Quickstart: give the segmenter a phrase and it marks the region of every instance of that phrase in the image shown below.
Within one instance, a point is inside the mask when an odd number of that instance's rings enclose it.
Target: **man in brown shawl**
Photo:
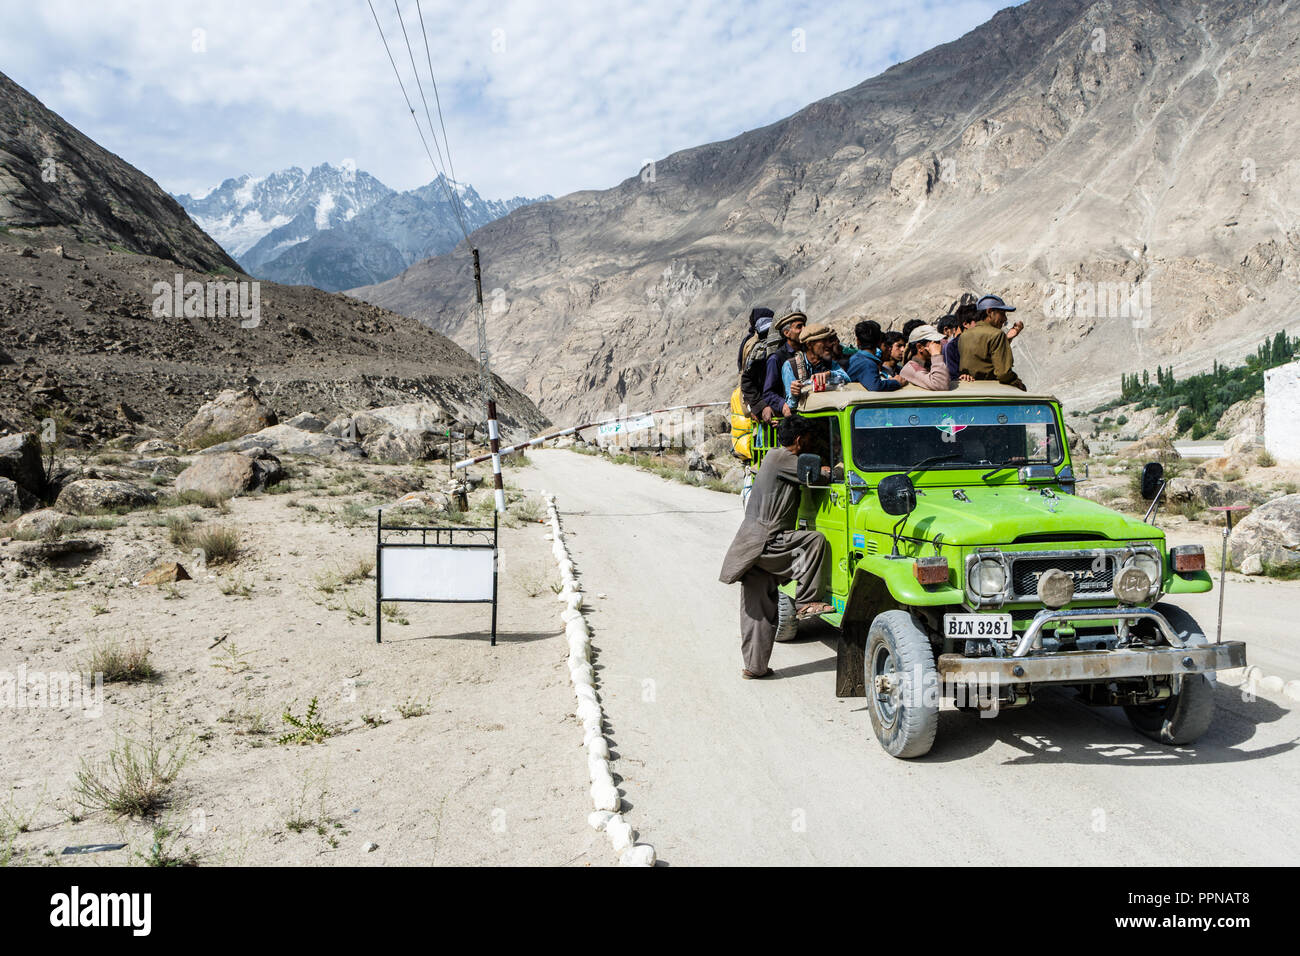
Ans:
[[[831,606],[818,601],[826,564],[826,541],[818,531],[794,531],[801,491],[796,466],[798,456],[811,448],[814,442],[814,422],[797,415],[782,420],[778,428],[779,447],[765,454],[753,486],[743,521],[724,559],[720,580],[726,584],[742,583],[740,614],[744,679],[769,677],[773,672],[768,666],[776,631],[778,585],[793,579],[799,581],[795,601],[801,618],[831,611]]]

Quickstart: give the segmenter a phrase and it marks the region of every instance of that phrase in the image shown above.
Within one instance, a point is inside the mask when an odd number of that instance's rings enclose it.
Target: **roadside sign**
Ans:
[[[496,645],[498,524],[496,514],[491,528],[385,525],[380,508],[377,515],[376,560],[376,642],[382,642],[382,603],[387,602],[451,603],[488,603],[492,605],[491,644]]]
[[[598,427],[598,435],[604,437],[646,430],[653,428],[655,423],[653,415],[646,415],[638,418],[602,424]]]

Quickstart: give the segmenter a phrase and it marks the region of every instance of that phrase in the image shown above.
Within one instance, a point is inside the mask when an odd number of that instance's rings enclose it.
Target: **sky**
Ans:
[[[496,0],[473,2],[371,0],[426,137],[428,129],[410,58],[415,62],[434,125],[439,124],[429,73],[432,64],[456,176],[490,199],[609,188],[670,153],[761,127],[980,25],[1011,0],[846,0],[838,3],[765,0],[607,0]],[[64,119],[177,194],[203,194],[226,178],[350,160],[394,189],[409,189],[433,180],[436,170],[423,149],[366,0],[0,0],[0,69]],[[403,40],[399,8],[413,52]]]

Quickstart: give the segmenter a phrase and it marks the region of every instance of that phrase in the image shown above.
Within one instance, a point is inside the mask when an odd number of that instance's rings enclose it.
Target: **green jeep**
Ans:
[[[928,753],[935,740],[941,698],[952,698],[960,709],[985,716],[1029,703],[1039,687],[1073,687],[1089,705],[1121,705],[1136,730],[1164,744],[1191,744],[1207,730],[1213,718],[1215,670],[1246,665],[1243,642],[1209,643],[1191,616],[1162,598],[1212,589],[1201,546],[1167,548],[1162,530],[1074,494],[1076,482],[1058,400],[994,383],[975,382],[941,393],[908,386],[894,392],[870,392],[857,385],[810,395],[801,413],[826,427],[821,454],[800,456],[799,475],[805,486],[798,526],[820,530],[830,545],[827,622],[839,629],[837,696],[868,698],[871,723],[881,744],[893,757],[910,758]],[[1143,470],[1143,494],[1154,501],[1146,517],[1152,518],[1163,485],[1161,465],[1151,463]],[[789,640],[796,630],[792,601],[783,594],[777,640]]]

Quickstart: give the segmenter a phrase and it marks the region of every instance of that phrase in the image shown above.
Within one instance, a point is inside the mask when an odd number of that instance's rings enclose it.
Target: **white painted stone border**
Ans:
[[[620,854],[619,863],[625,866],[652,866],[657,859],[652,845],[635,842],[635,833],[620,813],[621,799],[613,780],[609,762],[609,747],[603,732],[603,712],[595,687],[595,676],[591,664],[590,630],[583,615],[581,586],[574,576],[574,565],[565,545],[554,496],[541,492],[546,501],[554,553],[563,583],[557,599],[567,606],[562,613],[569,648],[568,665],[577,703],[576,714],[584,729],[583,741],[591,784],[590,793],[595,810],[588,816],[588,823],[608,836],[614,851]]]
[[[1234,669],[1230,676],[1219,678],[1222,683],[1241,688],[1243,693],[1252,696],[1280,697],[1290,704],[1300,703],[1300,680],[1284,681],[1281,677],[1265,674],[1259,666],[1249,665],[1242,669]]]

